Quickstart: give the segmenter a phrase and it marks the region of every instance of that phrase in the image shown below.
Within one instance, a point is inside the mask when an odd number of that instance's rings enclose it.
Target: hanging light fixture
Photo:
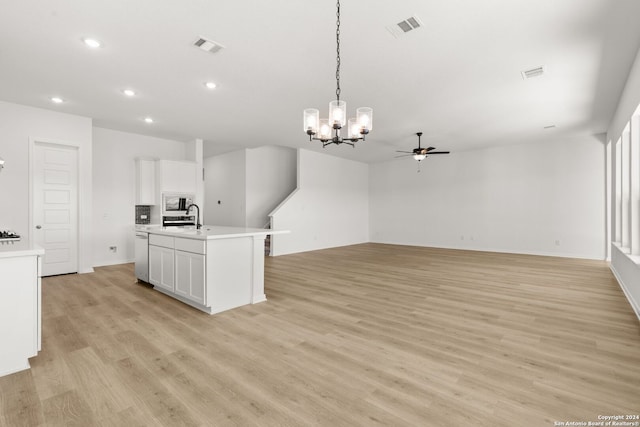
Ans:
[[[346,102],[340,99],[341,88],[340,87],[340,1],[337,1],[337,13],[336,42],[337,46],[336,89],[336,100],[329,102],[329,119],[319,119],[319,109],[310,108],[303,111],[303,122],[304,130],[309,136],[309,141],[316,140],[321,141],[324,147],[330,144],[334,144],[339,145],[344,143],[353,146],[360,140],[365,140],[365,136],[372,130],[372,118],[373,112],[372,108],[366,107],[361,107],[356,110],[356,117],[347,119],[347,109]],[[346,134],[341,136],[341,129],[346,128]]]

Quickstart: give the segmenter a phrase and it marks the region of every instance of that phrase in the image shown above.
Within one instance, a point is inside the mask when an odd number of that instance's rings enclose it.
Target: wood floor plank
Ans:
[[[83,395],[76,390],[72,390],[46,399],[43,402],[44,419],[46,420],[46,425],[55,426],[88,426],[95,425],[96,421],[94,412],[84,398]]]
[[[135,281],[133,264],[95,268],[95,273],[43,278],[43,348],[29,370],[0,378],[0,426],[28,425],[235,426],[417,426],[548,426],[557,421],[596,421],[599,414],[640,414],[640,324],[605,262],[600,261],[374,244],[364,244],[265,259],[265,291],[269,301],[209,316]]]
[[[44,420],[41,401],[36,388],[31,371],[22,371],[11,375],[0,377],[0,426],[14,427],[15,426],[33,426],[40,425]]]

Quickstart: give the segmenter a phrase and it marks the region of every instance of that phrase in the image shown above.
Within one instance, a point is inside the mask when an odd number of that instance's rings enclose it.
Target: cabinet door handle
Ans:
[[[40,225],[36,225],[36,229],[40,229],[43,227]]]

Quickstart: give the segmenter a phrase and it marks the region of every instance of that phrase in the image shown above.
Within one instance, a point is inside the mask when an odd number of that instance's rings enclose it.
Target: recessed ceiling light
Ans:
[[[84,38],[83,41],[85,44],[86,45],[91,48],[98,48],[102,46],[101,42],[95,39],[91,38]]]
[[[213,82],[206,82],[205,85],[208,89],[215,89],[217,85]]]
[[[62,98],[58,97],[51,97],[50,99],[52,103],[60,104],[64,102],[64,100]]]
[[[123,94],[129,97],[132,97],[136,95],[136,92],[134,90],[130,89],[125,89],[121,92],[123,92]]]
[[[149,124],[154,122],[154,120],[150,117],[145,117],[144,120],[146,123],[150,123]]]

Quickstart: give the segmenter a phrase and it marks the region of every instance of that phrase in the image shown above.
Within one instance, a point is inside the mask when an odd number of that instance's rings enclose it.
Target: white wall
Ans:
[[[188,142],[186,145],[186,160],[192,161],[196,162],[196,167],[197,171],[196,178],[196,185],[195,202],[198,206],[200,210],[201,220],[203,222],[205,213],[204,198],[204,180],[203,178],[204,162],[203,152],[204,148],[204,143],[202,139],[196,139]]]
[[[246,227],[263,228],[269,221],[269,213],[296,189],[297,181],[297,150],[287,147],[267,146],[246,150]]]
[[[245,226],[246,216],[246,204],[245,200],[246,190],[246,150],[240,150],[204,159],[205,178],[204,189],[205,195],[203,223],[207,225]]]
[[[269,213],[296,188],[296,165],[297,161],[296,150],[287,147],[265,146],[252,149],[245,149],[207,158],[204,162],[205,172],[205,207],[204,224],[263,228],[269,221]]]
[[[186,160],[187,152],[187,143],[100,128],[93,128],[93,226],[94,230],[93,249],[93,265],[97,266],[132,262],[134,258],[135,191],[135,157],[173,160]],[[109,251],[109,246],[117,246],[117,252],[113,253]]]
[[[79,210],[82,214],[79,218],[79,272],[92,272],[91,242],[92,238],[92,120],[88,118],[4,102],[0,100],[0,156],[7,162],[0,175],[0,229],[10,229],[29,239],[31,233],[29,226],[30,207],[29,194],[30,177],[29,172],[29,146],[35,141],[55,142],[67,145],[78,147],[79,159]]]
[[[363,243],[369,241],[369,224],[368,165],[362,163],[302,149],[298,149],[298,185],[296,191],[272,213],[272,225],[274,229],[291,230],[290,234],[272,236],[272,255],[279,255]]]
[[[453,248],[605,259],[605,253],[605,148],[603,138],[589,137],[581,139],[562,141],[542,140],[538,143],[498,147],[429,157],[421,163],[421,172],[417,173],[417,162],[409,157],[370,166],[370,202],[371,240],[375,242]]]
[[[607,140],[615,143],[620,137],[625,126],[640,103],[640,52],[639,50],[620,99],[618,105],[607,132]],[[640,260],[631,257],[623,252],[617,246],[611,245],[611,268],[628,298],[638,317],[640,318]],[[615,180],[611,180],[610,194],[615,196]],[[615,235],[612,229],[610,234]]]

